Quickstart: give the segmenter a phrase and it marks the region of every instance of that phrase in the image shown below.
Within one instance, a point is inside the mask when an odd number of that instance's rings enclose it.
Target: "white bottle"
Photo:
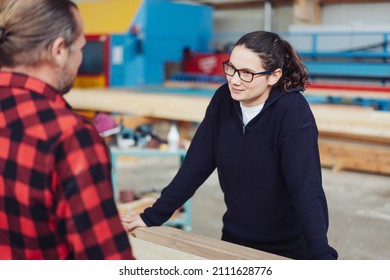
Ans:
[[[170,151],[175,151],[179,148],[180,136],[178,129],[175,123],[172,123],[172,124],[169,130],[167,137],[168,146]]]

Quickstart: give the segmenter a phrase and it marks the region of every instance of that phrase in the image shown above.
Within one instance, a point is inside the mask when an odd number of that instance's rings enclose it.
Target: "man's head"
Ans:
[[[56,87],[60,92],[64,93],[68,91],[72,85],[82,60],[82,54],[81,50],[85,43],[82,21],[76,6],[72,1],[66,0],[0,0],[0,68],[7,70],[23,70],[28,69],[27,74],[33,74],[35,70],[44,69],[51,76],[45,81]]]

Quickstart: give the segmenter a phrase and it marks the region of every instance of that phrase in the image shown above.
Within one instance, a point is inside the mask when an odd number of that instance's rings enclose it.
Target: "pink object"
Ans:
[[[114,118],[110,115],[106,113],[99,113],[94,117],[95,125],[99,133],[103,136],[107,136],[112,135],[119,132],[120,130],[120,126],[118,126]]]
[[[130,202],[136,199],[136,195],[134,191],[132,190],[124,190],[126,191],[121,191],[120,194],[120,201],[124,203],[129,202]]]

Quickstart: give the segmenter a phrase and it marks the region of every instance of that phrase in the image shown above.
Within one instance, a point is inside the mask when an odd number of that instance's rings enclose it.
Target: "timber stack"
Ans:
[[[331,167],[334,171],[343,170],[351,170],[381,174],[390,175],[390,111],[377,111],[368,107],[342,105],[310,104],[316,119],[320,136],[319,143],[321,162],[324,167]],[[206,108],[211,97],[201,96],[188,96],[179,94],[145,93],[127,90],[101,89],[74,89],[65,96],[74,109],[120,113],[126,116],[130,116],[179,121],[180,123],[193,122],[198,123],[203,119]]]

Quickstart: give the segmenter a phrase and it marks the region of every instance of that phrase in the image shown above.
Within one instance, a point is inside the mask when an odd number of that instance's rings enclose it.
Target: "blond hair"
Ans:
[[[46,54],[51,47],[56,38],[63,37],[67,47],[72,45],[81,32],[78,27],[72,9],[77,7],[72,1],[68,0],[0,0],[0,66],[4,66],[13,67],[19,65],[27,65],[32,66],[47,59]]]

